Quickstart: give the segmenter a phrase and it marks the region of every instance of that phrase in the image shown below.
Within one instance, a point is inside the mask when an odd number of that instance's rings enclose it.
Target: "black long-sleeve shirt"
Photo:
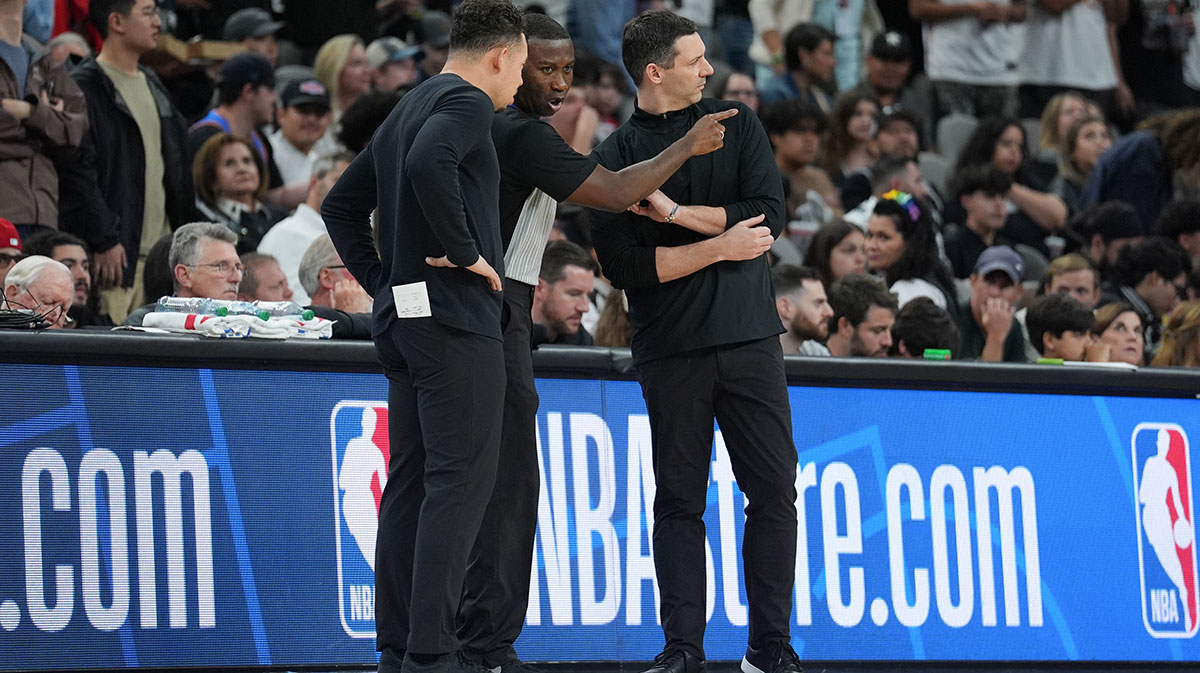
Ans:
[[[679,279],[661,283],[658,277],[655,248],[693,244],[708,237],[674,224],[659,223],[632,214],[592,210],[592,238],[604,273],[614,286],[626,290],[633,329],[632,346],[635,364],[683,352],[749,341],[779,334],[783,330],[776,311],[766,255],[748,261],[715,263]],[[679,204],[724,207],[727,214],[726,227],[764,213],[764,224],[777,237],[786,221],[782,182],[766,134],[754,113],[742,104],[705,99],[682,110],[654,116],[640,109],[593,152],[602,165],[614,171],[653,157],[688,132],[701,116],[737,105],[740,113],[722,122],[726,129],[724,148],[689,160],[660,189]]]
[[[368,147],[353,161],[324,200],[321,211],[329,233],[348,270],[374,298],[372,335],[380,335],[397,316],[391,287],[425,281],[433,318],[445,325],[500,340],[501,294],[490,289],[485,278],[463,268],[475,263],[481,254],[502,277],[504,273],[498,210],[499,166],[491,135],[494,106],[485,93],[454,74],[442,74],[429,79],[404,97],[377,131]],[[426,257],[445,257],[460,268],[435,268],[425,263]],[[377,203],[376,226],[380,255],[376,251],[369,218]]]

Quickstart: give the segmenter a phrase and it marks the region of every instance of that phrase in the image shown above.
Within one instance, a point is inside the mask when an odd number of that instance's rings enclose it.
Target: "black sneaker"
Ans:
[[[687,651],[680,649],[668,649],[655,657],[653,666],[643,673],[706,673],[706,664],[704,660],[699,658]]]
[[[519,660],[512,660],[500,666],[491,668],[489,673],[544,673],[540,669]]]
[[[773,641],[760,651],[749,647],[741,663],[740,670],[744,673],[804,673],[797,654],[787,641]]]

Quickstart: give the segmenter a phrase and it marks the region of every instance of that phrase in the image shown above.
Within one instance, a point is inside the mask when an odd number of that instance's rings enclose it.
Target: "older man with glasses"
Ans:
[[[236,250],[237,236],[221,223],[200,222],[183,225],[174,233],[168,258],[168,262],[174,276],[174,296],[186,298],[193,297],[228,300],[236,299],[239,285],[243,276],[244,269]],[[157,300],[134,311],[125,321],[126,325],[141,326],[145,316],[156,309]]]
[[[4,281],[4,309],[26,313],[38,317],[45,326],[52,328],[68,327],[71,322],[67,312],[74,299],[74,284],[70,270],[63,264],[45,256],[35,255],[24,259],[12,266]]]

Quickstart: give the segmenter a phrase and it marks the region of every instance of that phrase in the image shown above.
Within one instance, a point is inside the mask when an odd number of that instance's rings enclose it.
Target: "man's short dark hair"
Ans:
[[[451,22],[450,41],[450,51],[470,53],[482,53],[501,46],[507,46],[519,41],[523,32],[523,13],[508,0],[466,0],[453,11]]]
[[[784,36],[784,55],[786,69],[790,72],[796,72],[802,68],[799,56],[797,52],[802,49],[808,52],[814,51],[824,42],[836,43],[836,35],[826,28],[818,24],[812,23],[800,23],[791,28]]]
[[[1186,254],[1178,244],[1160,235],[1146,238],[1121,250],[1113,266],[1112,274],[1117,283],[1124,286],[1135,287],[1140,283],[1152,272],[1157,272],[1164,282],[1171,282],[1191,266]]]
[[[1044,335],[1048,333],[1060,339],[1067,330],[1087,334],[1091,332],[1095,324],[1095,316],[1092,310],[1086,307],[1070,296],[1056,293],[1035,298],[1027,310],[1026,319],[1030,340],[1038,353],[1044,353]]]
[[[872,192],[877,195],[882,194],[892,179],[901,175],[907,170],[907,166],[911,163],[916,163],[912,157],[896,154],[882,155],[873,162],[869,168]]]
[[[678,39],[698,32],[698,27],[695,22],[665,10],[645,11],[627,22],[623,30],[622,47],[622,59],[626,69],[636,86],[641,85],[646,67],[653,63],[664,69],[672,69],[677,52],[675,45]]]
[[[523,28],[527,41],[536,39],[548,41],[565,40],[570,40],[570,34],[562,25],[546,14],[526,11],[523,18]]]
[[[360,95],[346,110],[341,118],[337,135],[340,144],[356,154],[365,148],[378,128],[385,120],[401,99],[403,94],[399,92],[368,91]]]
[[[539,278],[549,283],[556,283],[564,277],[563,269],[569,265],[577,266],[594,273],[595,263],[591,256],[579,245],[563,240],[549,242],[545,248],[539,273]]]
[[[797,99],[788,99],[774,103],[765,107],[760,114],[760,119],[767,133],[782,135],[789,131],[822,133],[826,130],[827,122],[825,115],[815,104]]]
[[[785,264],[779,264],[771,269],[771,277],[774,288],[774,294],[777,298],[803,289],[803,282],[810,281],[823,282],[818,271],[810,267]]]
[[[252,297],[257,294],[259,283],[258,272],[265,264],[272,263],[278,264],[278,260],[273,256],[261,253],[253,252],[239,256],[244,267],[243,276],[238,289],[239,293]]]
[[[888,354],[893,355],[899,354],[899,347],[902,341],[908,356],[922,357],[926,349],[938,349],[949,350],[952,358],[960,353],[961,343],[960,333],[956,324],[949,312],[936,305],[930,298],[922,296],[910,300],[897,312],[892,329],[893,343]]]
[[[981,192],[990,196],[1007,194],[1011,188],[1013,183],[1012,178],[993,165],[989,163],[980,165],[974,165],[964,168],[954,179],[952,185],[952,192],[956,198],[966,195],[971,195]]]
[[[90,252],[90,247],[81,239],[69,233],[56,230],[51,230],[40,233],[31,237],[23,242],[23,251],[26,256],[40,255],[53,258],[52,252],[57,247],[67,245],[81,246],[86,252]]]
[[[1192,234],[1200,231],[1200,199],[1184,199],[1171,202],[1162,212],[1157,223],[1157,232],[1173,240],[1177,240],[1178,235]]]
[[[128,17],[137,0],[91,0],[88,9],[88,19],[97,30],[102,38],[107,39],[108,35],[108,21],[111,14],[117,13]]]
[[[839,320],[844,316],[855,328],[866,319],[870,308],[876,306],[887,309],[895,313],[898,309],[897,298],[879,281],[866,275],[852,274],[844,277],[832,285],[828,291],[828,299],[834,313],[829,322],[830,334],[836,332]]]

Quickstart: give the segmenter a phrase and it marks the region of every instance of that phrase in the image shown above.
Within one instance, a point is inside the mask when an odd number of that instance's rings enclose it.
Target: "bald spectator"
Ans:
[[[0,286],[4,282],[6,274],[10,271],[12,267],[24,257],[22,242],[15,226],[8,220],[0,218]]]
[[[100,54],[79,64],[70,72],[87,100],[88,130],[72,160],[60,164],[60,227],[86,241],[94,253],[95,278],[101,298],[101,311],[119,322],[142,301],[141,282],[134,282],[149,250],[158,239],[193,218],[194,198],[185,123],[162,83],[151,70],[139,66],[139,57],[155,48],[162,24],[153,0],[90,0],[90,17],[105,40]]]
[[[242,279],[238,287],[237,299],[245,301],[292,301],[293,293],[289,286],[288,281],[277,260],[273,256],[257,253],[246,253],[241,256],[241,261],[244,267]]]
[[[4,281],[4,297],[7,308],[11,310],[24,310],[38,317],[51,328],[67,327],[70,321],[68,312],[74,298],[74,289],[70,271],[62,264],[44,256],[26,257],[11,268]]]
[[[282,267],[295,294],[297,303],[303,305],[309,301],[311,296],[302,282],[300,271],[303,256],[315,240],[326,234],[326,226],[320,214],[321,203],[354,157],[347,152],[338,152],[318,160],[310,180],[308,194],[305,202],[299,205],[293,215],[280,221],[267,231],[257,248],[258,252],[273,255]]]
[[[174,296],[185,298],[194,297],[227,300],[236,300],[244,269],[236,250],[237,236],[221,223],[197,222],[182,226],[174,233],[168,258],[168,263],[173,272]],[[126,325],[141,326],[145,315],[154,310],[156,305],[152,303],[135,310],[125,321]]]
[[[279,49],[275,35],[286,24],[274,20],[266,10],[256,7],[249,7],[235,12],[228,17],[223,28],[223,37],[225,41],[241,43],[246,51],[259,54],[265,57],[273,68],[277,65]]]
[[[34,39],[22,32],[23,0],[0,0],[0,196],[0,216],[16,224],[25,238],[40,230],[58,228],[58,178],[54,162],[68,155],[78,146],[87,127],[87,117],[83,95],[62,67],[45,54]]]

